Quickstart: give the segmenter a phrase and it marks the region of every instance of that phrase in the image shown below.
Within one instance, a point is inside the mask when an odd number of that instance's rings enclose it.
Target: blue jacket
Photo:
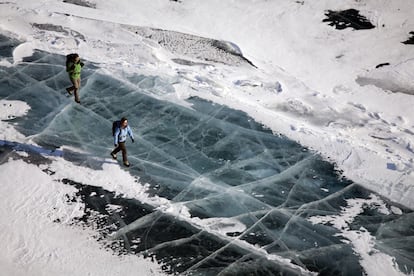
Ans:
[[[119,126],[117,126],[115,130],[114,139],[114,145],[117,145],[119,141],[120,142],[125,142],[127,137],[128,134],[133,141],[134,139],[132,131],[128,125],[126,128],[122,128]]]

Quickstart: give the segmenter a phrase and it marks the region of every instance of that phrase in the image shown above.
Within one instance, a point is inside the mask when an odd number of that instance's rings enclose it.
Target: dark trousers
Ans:
[[[125,142],[119,142],[117,147],[112,151],[112,154],[116,154],[120,151],[122,151],[122,155],[123,161],[124,163],[128,161],[127,158],[127,150],[125,144]]]

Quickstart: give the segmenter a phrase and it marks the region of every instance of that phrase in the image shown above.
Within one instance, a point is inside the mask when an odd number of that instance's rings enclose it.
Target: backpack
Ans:
[[[112,125],[112,136],[116,136],[115,135],[116,128],[120,128],[120,121],[114,121]]]
[[[77,54],[73,53],[66,55],[66,68],[67,72],[70,68],[67,67],[71,64],[69,63],[73,63],[74,59],[76,58]]]

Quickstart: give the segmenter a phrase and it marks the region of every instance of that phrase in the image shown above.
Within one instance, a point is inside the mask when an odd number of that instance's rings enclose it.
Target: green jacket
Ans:
[[[79,79],[81,74],[82,66],[83,68],[83,63],[81,62],[77,63],[69,62],[67,65],[66,70],[69,74],[69,77],[72,79]]]

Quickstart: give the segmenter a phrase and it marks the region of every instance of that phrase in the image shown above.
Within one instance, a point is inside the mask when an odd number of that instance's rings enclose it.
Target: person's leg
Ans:
[[[75,79],[73,83],[74,83],[74,87],[75,87],[74,91],[75,101],[78,103],[80,103],[79,97],[80,81],[80,77],[79,79]]]
[[[129,163],[127,157],[127,150],[125,144],[125,142],[120,142],[119,144],[121,148],[122,152],[122,156],[124,165],[129,166]]]
[[[120,151],[122,150],[121,145],[121,143],[119,143],[117,147],[111,152],[111,155],[115,155]]]
[[[75,80],[71,78],[70,79],[70,80],[72,84],[72,86],[67,88],[66,89],[67,92],[71,95],[72,95],[72,91],[75,90]]]
[[[72,91],[76,88],[73,86],[66,88],[66,91],[71,95],[72,95]]]

